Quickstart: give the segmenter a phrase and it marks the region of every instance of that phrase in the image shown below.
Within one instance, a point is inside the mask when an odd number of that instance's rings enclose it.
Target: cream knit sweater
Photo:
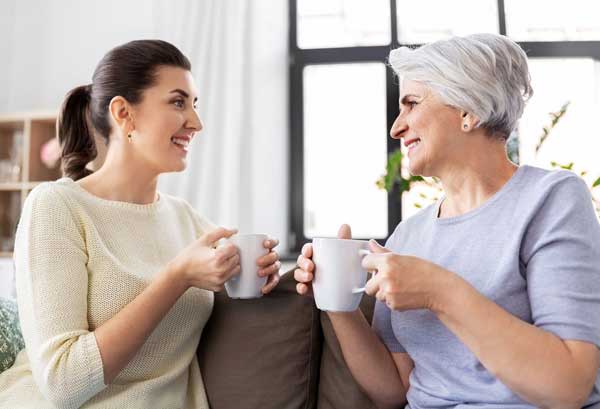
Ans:
[[[184,294],[160,323],[132,360],[108,386],[103,382],[103,364],[93,331],[113,316],[140,294],[157,273],[188,244],[214,226],[199,217],[185,201],[162,193],[154,204],[142,205],[105,200],[92,195],[70,179],[64,178],[54,182],[44,183],[33,190],[26,200],[17,233],[15,250],[17,298],[26,349],[19,354],[13,367],[0,375],[0,408],[145,408],[173,409],[178,408],[209,408],[195,352],[204,326],[213,310],[213,292],[192,288]]]

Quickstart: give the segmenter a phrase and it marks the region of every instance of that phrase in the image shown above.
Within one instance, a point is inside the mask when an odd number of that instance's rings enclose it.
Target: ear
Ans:
[[[469,132],[473,130],[477,125],[479,122],[479,118],[478,118],[474,115],[473,114],[466,111],[460,111],[461,117],[460,128],[461,126],[461,131],[465,132]]]
[[[123,135],[126,135],[132,132],[135,128],[133,118],[133,110],[131,105],[126,99],[121,96],[116,96],[111,99],[109,106],[109,110],[111,117],[114,122],[121,130]]]

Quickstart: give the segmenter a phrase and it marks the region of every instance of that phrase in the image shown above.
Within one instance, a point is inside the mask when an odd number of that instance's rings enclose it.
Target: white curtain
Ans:
[[[160,176],[159,190],[186,198],[202,215],[217,224],[238,228],[245,233],[264,233],[280,238],[280,253],[287,249],[288,213],[288,131],[287,62],[288,24],[286,0],[155,0],[153,5],[157,38],[172,42],[190,58],[199,94],[199,112],[206,128],[196,136],[188,155],[188,167],[185,172]]]

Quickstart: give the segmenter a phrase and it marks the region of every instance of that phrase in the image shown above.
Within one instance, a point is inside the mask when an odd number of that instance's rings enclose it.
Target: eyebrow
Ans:
[[[185,98],[189,98],[189,94],[183,90],[178,88],[177,89],[171,90],[170,93],[177,93],[184,97]],[[195,103],[198,99],[198,97],[195,97],[194,100]]]
[[[407,103],[409,97],[412,97],[419,98],[419,96],[414,94],[408,94],[404,96],[403,97],[401,100],[400,103],[401,104],[403,105]]]

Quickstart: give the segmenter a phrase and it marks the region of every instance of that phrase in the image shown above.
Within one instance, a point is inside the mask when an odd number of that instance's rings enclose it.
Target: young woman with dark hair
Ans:
[[[26,346],[12,368],[0,375],[0,407],[23,408],[209,408],[195,352],[204,326],[212,311],[214,292],[223,290],[225,281],[240,271],[238,250],[231,244],[216,247],[216,242],[235,234],[235,230],[217,228],[198,214],[184,200],[157,192],[158,175],[185,170],[188,145],[203,127],[196,111],[197,94],[188,59],[173,45],[156,39],[129,42],[110,51],[98,64],[91,84],[73,89],[66,97],[59,120],[59,138],[62,149],[62,165],[65,178],[37,186],[26,200],[16,238],[15,252],[18,306]],[[270,239],[263,244],[270,252],[258,260],[260,276],[270,276],[262,292],[269,293],[278,283],[280,262],[274,249],[278,240]],[[97,156],[96,139],[108,145],[105,161],[94,173],[87,166]]]

